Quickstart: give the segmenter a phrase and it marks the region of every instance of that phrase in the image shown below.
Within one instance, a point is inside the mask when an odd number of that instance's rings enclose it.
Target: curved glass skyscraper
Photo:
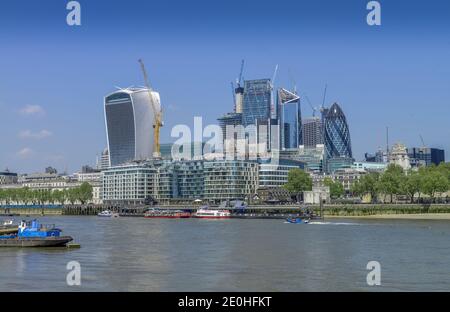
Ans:
[[[349,128],[347,123],[346,118],[340,106],[335,102],[326,112],[323,117],[324,133],[324,141],[325,145],[326,155],[328,159],[335,158],[352,158],[352,152],[350,135]]]
[[[151,102],[150,101],[148,89],[144,88],[129,88],[119,90],[108,95],[104,98],[105,119],[107,139],[110,161],[110,165],[113,166],[135,160],[142,160],[151,158],[153,153],[153,132],[154,116]],[[157,109],[160,109],[160,100],[159,93],[152,91],[152,97]]]

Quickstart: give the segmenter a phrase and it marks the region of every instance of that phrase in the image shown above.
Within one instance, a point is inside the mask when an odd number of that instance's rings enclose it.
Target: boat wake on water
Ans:
[[[358,223],[344,222],[332,222],[318,221],[314,221],[309,223],[311,225],[354,225],[352,226],[362,225]]]

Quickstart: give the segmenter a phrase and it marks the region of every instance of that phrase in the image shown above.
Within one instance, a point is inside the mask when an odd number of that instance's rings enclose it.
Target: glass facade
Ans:
[[[350,134],[349,129],[346,118],[342,110],[338,104],[334,103],[326,112],[324,116],[324,139],[326,155],[326,159],[337,158],[352,158],[352,152]]]
[[[302,125],[303,145],[308,148],[313,148],[317,146],[319,144],[323,144],[322,126],[322,122],[320,118],[318,117],[310,117],[312,118],[307,118],[303,120]]]
[[[445,154],[444,150],[433,148],[422,147],[420,148],[408,148],[408,155],[413,166],[418,166],[422,165],[429,166],[433,164],[438,165],[442,162],[445,162]]]
[[[258,80],[248,80],[244,82],[243,110],[243,114],[242,119],[244,127],[251,124],[256,124],[267,123],[267,121],[271,116],[271,106],[272,102],[271,95],[271,88],[270,79],[262,79]]]
[[[204,198],[211,201],[220,202],[224,200],[245,200],[247,197],[255,194],[258,186],[258,165],[256,162],[233,160],[231,161],[208,161],[204,162]]]
[[[112,166],[133,160],[135,156],[135,135],[134,116],[133,105],[129,94],[122,92],[117,92],[105,98],[105,113],[110,160]]]
[[[281,88],[278,92],[278,99],[281,134],[281,147],[284,149],[295,149],[302,145],[303,138],[302,137],[302,123],[301,114],[300,99],[298,95],[289,91]]]
[[[135,160],[145,160],[153,157],[153,132],[154,116],[152,104],[150,100],[150,95],[157,111],[160,107],[160,102],[159,93],[153,91],[150,94],[147,88],[127,88],[115,92],[105,97],[105,117],[110,161],[110,165],[114,166]]]
[[[288,181],[288,174],[290,170],[297,168],[304,169],[304,164],[303,162],[286,159],[279,159],[277,164],[271,164],[270,161],[259,161],[259,174],[258,172],[259,180],[259,188],[278,188],[284,186]]]

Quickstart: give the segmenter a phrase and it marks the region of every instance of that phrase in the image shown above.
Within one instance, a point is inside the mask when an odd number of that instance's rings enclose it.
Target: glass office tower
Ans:
[[[243,114],[242,119],[244,126],[265,123],[270,119],[271,113],[271,88],[270,79],[261,79],[259,80],[248,80],[244,82]]]
[[[282,88],[278,90],[278,109],[280,121],[281,139],[281,147],[284,149],[295,149],[302,145],[302,123],[301,114],[300,99],[298,95],[285,89]]]
[[[104,108],[107,139],[110,161],[110,165],[113,166],[135,160],[142,160],[151,158],[153,151],[153,133],[154,115],[152,106],[147,88],[128,88],[116,91],[106,96],[104,100]],[[156,109],[160,110],[160,102],[159,93],[152,91],[152,96]]]
[[[327,159],[336,158],[352,158],[352,152],[350,134],[349,129],[346,118],[340,106],[335,102],[330,108],[326,110],[323,121],[324,125],[324,139],[326,154]]]

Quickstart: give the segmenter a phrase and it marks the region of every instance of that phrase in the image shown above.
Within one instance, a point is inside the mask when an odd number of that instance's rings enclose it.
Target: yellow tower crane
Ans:
[[[157,106],[152,93],[153,91],[150,86],[147,73],[142,59],[137,60],[140,64],[141,68],[144,78],[145,85],[148,91],[150,101],[152,106],[154,118],[153,129],[154,129],[153,138],[154,136],[153,157],[156,158],[161,158],[160,149],[160,129],[163,125],[162,118],[162,105]]]

